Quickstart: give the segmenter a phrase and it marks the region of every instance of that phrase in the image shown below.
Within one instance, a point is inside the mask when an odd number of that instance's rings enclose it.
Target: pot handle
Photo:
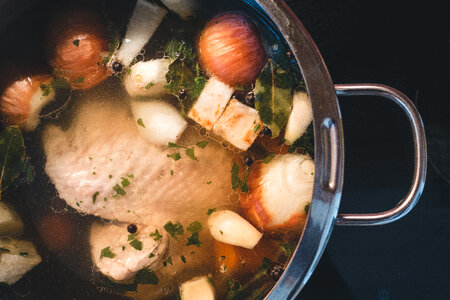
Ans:
[[[334,86],[338,96],[356,96],[361,95],[380,96],[388,99],[400,106],[407,116],[411,126],[414,146],[414,173],[411,186],[406,196],[393,208],[384,212],[365,214],[338,214],[336,221],[336,225],[355,225],[359,226],[380,225],[386,224],[397,220],[406,215],[415,205],[420,197],[423,190],[426,176],[427,158],[425,131],[419,112],[409,98],[399,91],[388,86],[377,84],[338,84]]]

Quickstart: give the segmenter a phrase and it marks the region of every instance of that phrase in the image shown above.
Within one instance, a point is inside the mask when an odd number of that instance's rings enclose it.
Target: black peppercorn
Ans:
[[[128,232],[131,234],[133,234],[137,232],[137,226],[134,224],[129,224],[127,227]]]
[[[179,92],[179,97],[182,101],[185,97],[186,99],[187,93],[186,89],[181,89]]]
[[[245,156],[244,159],[244,163],[248,166],[252,165],[254,161],[254,159],[250,156]]]
[[[113,71],[117,72],[121,72],[123,68],[122,64],[118,61],[115,61],[112,65],[112,67]]]
[[[270,276],[276,280],[278,280],[281,276],[284,271],[284,269],[282,265],[276,263],[272,265],[269,271]]]
[[[266,126],[265,125],[261,131],[261,134],[265,136],[270,136],[272,133],[270,129]]]
[[[254,107],[255,101],[255,96],[253,91],[252,91],[248,93],[247,93],[245,97],[245,100],[248,105],[252,107]]]

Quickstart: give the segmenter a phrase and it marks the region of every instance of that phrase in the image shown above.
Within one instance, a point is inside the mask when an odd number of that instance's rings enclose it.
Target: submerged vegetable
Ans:
[[[124,81],[125,87],[130,96],[145,96],[160,97],[167,93],[164,87],[167,84],[166,79],[166,73],[169,71],[170,59],[157,59],[144,62],[139,62],[131,66],[129,74],[125,75]]]
[[[97,85],[109,76],[108,71],[102,62],[103,57],[107,55],[108,47],[108,42],[106,36],[106,30],[98,15],[92,11],[80,8],[74,8],[76,9],[66,10],[56,17],[50,28],[47,44],[51,64],[56,70],[55,75],[67,79],[73,89],[88,89]]]
[[[245,214],[251,221],[255,225],[260,229],[266,231],[291,230],[303,225],[307,214],[305,207],[311,202],[313,190],[314,176],[314,162],[308,155],[302,155],[286,154],[276,156],[267,163],[263,163],[259,162],[254,165],[248,179],[249,192],[240,194],[241,205],[244,208]]]
[[[24,166],[25,158],[24,140],[21,132],[19,128],[15,127],[6,127],[0,134],[0,199],[2,193],[19,175]]]
[[[50,86],[52,79],[51,75],[36,75],[28,77],[16,81],[6,88],[0,98],[0,111],[2,116],[3,122],[9,125],[18,125],[23,129],[27,131],[32,131],[39,125],[39,113],[46,104],[54,99],[55,94],[53,90]]]
[[[214,288],[208,277],[204,276],[200,277],[197,277],[185,282],[180,285],[180,296],[181,300],[215,300],[215,295]]]
[[[23,232],[24,225],[20,217],[14,209],[9,205],[3,202],[0,202],[0,236],[4,235],[13,237],[20,236]]]
[[[295,93],[293,97],[293,107],[289,117],[288,123],[287,123],[284,137],[288,144],[293,144],[306,130],[311,122],[313,118],[312,114],[312,110],[310,100],[305,91],[301,91]]]
[[[205,68],[220,80],[233,87],[240,85],[247,85],[253,83],[260,72],[266,61],[266,55],[261,38],[258,33],[255,26],[249,18],[240,13],[225,13],[215,17],[208,22],[201,33],[198,44],[200,59]]]

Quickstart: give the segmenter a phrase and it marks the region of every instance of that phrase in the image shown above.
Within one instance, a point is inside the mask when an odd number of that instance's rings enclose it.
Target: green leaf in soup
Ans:
[[[0,193],[4,191],[19,175],[23,167],[25,157],[24,142],[22,134],[19,128],[15,126],[11,126],[4,129],[0,134]]]
[[[292,94],[291,90],[293,77],[281,68],[270,59],[269,60],[256,81],[255,88],[255,107],[257,110],[263,123],[272,130],[272,137],[277,137],[286,124],[290,115],[292,104]]]

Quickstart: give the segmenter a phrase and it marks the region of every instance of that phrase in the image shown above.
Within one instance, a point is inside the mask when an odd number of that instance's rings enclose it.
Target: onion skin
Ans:
[[[2,121],[7,125],[18,125],[23,128],[30,114],[30,102],[32,97],[40,88],[40,84],[49,84],[53,78],[49,75],[35,75],[21,79],[14,82],[6,88],[0,98],[0,110],[2,117]]]
[[[239,13],[226,13],[217,16],[207,23],[200,36],[198,44],[200,62],[206,69],[220,80],[233,87],[249,85],[255,81],[264,65],[267,59],[267,56],[260,36],[251,20]]]
[[[65,12],[56,17],[52,24],[48,37],[48,48],[51,65],[58,71],[56,75],[64,78],[68,80],[73,89],[88,89],[97,85],[109,76],[109,72],[102,62],[103,56],[107,54],[108,48],[108,42],[106,36],[106,30],[104,26],[100,21],[98,16],[88,10],[76,8],[70,11]]]

